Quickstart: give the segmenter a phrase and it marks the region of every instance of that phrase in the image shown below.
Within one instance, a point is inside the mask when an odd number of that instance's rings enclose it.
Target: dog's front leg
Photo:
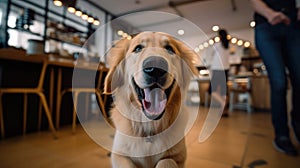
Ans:
[[[136,167],[130,158],[123,156],[121,156],[116,154],[112,154],[111,157],[112,167],[115,168],[136,168]]]
[[[158,163],[155,168],[178,168],[178,166],[176,162],[172,159],[163,159],[162,161],[161,159]]]

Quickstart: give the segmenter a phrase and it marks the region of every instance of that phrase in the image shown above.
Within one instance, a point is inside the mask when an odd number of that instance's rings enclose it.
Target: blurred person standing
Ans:
[[[228,33],[225,29],[220,29],[218,32],[218,37],[220,38],[220,42],[216,43],[214,43],[213,48],[214,46],[214,51],[211,57],[210,58],[210,70],[212,74],[211,81],[209,89],[211,96],[215,99],[221,104],[221,106],[222,110],[226,105],[227,84],[228,72],[230,67],[229,60],[230,53],[229,46],[229,41],[227,37]],[[228,117],[228,111],[224,110],[222,114],[223,117]]]
[[[273,123],[275,137],[273,143],[275,149],[288,155],[296,156],[299,154],[291,140],[288,120],[287,103],[286,99],[287,93],[287,77],[290,78],[292,86],[292,104],[293,104],[291,113],[291,130],[293,130],[296,139],[300,144],[300,65],[299,67],[300,60],[300,0],[249,0],[255,11],[254,18],[256,22],[255,33],[255,40],[256,46],[264,63],[266,66],[270,83],[271,91],[271,105],[272,125]],[[286,72],[286,67],[288,71],[288,76]]]

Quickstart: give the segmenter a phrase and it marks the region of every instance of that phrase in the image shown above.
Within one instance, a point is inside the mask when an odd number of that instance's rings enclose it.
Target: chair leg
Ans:
[[[233,110],[234,96],[234,92],[230,92],[229,103],[229,111],[232,112]]]
[[[100,108],[101,112],[105,119],[106,118],[108,117],[106,112],[105,109],[105,105],[103,101],[100,93],[98,92],[96,92],[96,94],[98,98],[100,106]]]
[[[76,117],[77,115],[76,114],[78,102],[78,95],[79,93],[75,91],[74,94],[74,99],[73,97],[74,101],[73,116],[72,129],[72,133],[75,133],[76,129]]]
[[[25,92],[24,96],[24,100],[23,104],[24,102],[23,107],[23,135],[27,134],[26,133],[27,121],[27,108],[28,96]]]
[[[47,104],[46,98],[45,97],[43,93],[36,93],[38,94],[40,98],[45,111],[46,116],[48,120],[50,130],[51,130],[54,137],[55,138],[57,138],[56,131],[54,127],[53,122],[51,115],[51,113]]]
[[[41,129],[42,117],[42,104],[41,99],[39,103],[38,114],[38,131],[42,130]]]
[[[208,105],[209,93],[207,92],[205,92],[205,99],[204,106],[207,107],[208,107]]]
[[[85,93],[85,121],[89,120],[88,119],[89,111],[89,107],[90,103],[89,105],[90,100],[89,102],[91,94],[87,93]]]
[[[252,112],[252,106],[251,108],[252,103],[251,98],[251,94],[247,92],[247,112],[250,113]]]
[[[56,128],[59,129],[60,123],[60,112],[62,97],[63,96],[60,92],[60,94],[57,94],[56,109]]]
[[[3,116],[3,112],[2,99],[2,93],[0,93],[0,122],[1,136],[2,139],[5,138],[4,122]]]

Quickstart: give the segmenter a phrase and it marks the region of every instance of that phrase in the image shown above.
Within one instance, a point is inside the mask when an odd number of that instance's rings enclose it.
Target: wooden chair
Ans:
[[[45,112],[47,119],[48,119],[49,127],[52,132],[54,137],[56,138],[56,131],[54,127],[51,114],[45,95],[43,91],[43,86],[47,65],[47,58],[43,55],[34,55],[26,56],[25,52],[14,49],[2,49],[1,48],[0,53],[1,58],[6,58],[10,57],[9,59],[13,59],[11,57],[15,57],[14,60],[33,63],[42,64],[42,67],[40,72],[39,79],[38,83],[36,87],[12,87],[0,88],[0,117],[1,135],[3,139],[5,136],[5,134],[3,112],[2,95],[5,94],[24,94],[24,107],[23,111],[24,115],[23,120],[23,134],[27,133],[26,132],[27,118],[27,95],[30,94],[34,94],[38,96],[40,100],[42,106]],[[25,68],[24,71],[26,71]]]
[[[89,86],[77,86],[63,89],[62,91],[58,90],[57,97],[56,108],[56,128],[59,128],[60,118],[60,110],[63,96],[67,93],[72,93],[73,95],[73,102],[74,108],[73,106],[72,123],[72,133],[75,133],[76,129],[76,114],[78,104],[78,100],[79,94],[84,93],[88,94],[86,95],[94,94],[96,95],[98,102],[100,106],[100,110],[104,118],[106,119],[108,118],[105,109],[106,95],[102,94],[103,91],[103,86],[104,73],[108,71],[104,64],[98,64],[100,65],[98,71],[98,79],[96,83],[95,87]],[[60,78],[62,76],[62,72],[60,68],[58,76],[59,74]],[[103,98],[102,99],[102,95],[105,97]],[[87,108],[86,110],[86,115],[87,113]],[[62,81],[58,82],[61,83],[61,82]]]

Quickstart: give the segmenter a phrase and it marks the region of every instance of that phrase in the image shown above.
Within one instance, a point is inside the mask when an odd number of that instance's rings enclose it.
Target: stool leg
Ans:
[[[251,108],[252,103],[251,98],[251,94],[247,92],[247,112],[250,113],[252,112],[252,106]]]
[[[24,100],[23,104],[24,102],[23,107],[23,135],[27,134],[26,133],[27,121],[27,104],[28,100],[27,102],[28,96],[25,92],[24,96]]]
[[[90,96],[92,96],[88,93],[85,93],[85,121],[89,120],[88,119],[89,113],[90,103],[89,105],[90,100],[89,102],[90,99]]]
[[[2,99],[2,93],[0,93],[0,123],[1,133],[1,137],[2,139],[5,138],[4,122],[3,116],[3,112]]]
[[[229,111],[232,112],[233,110],[233,105],[234,101],[233,103],[234,99],[234,92],[230,92],[229,105]]]
[[[42,117],[42,104],[41,99],[39,103],[38,114],[38,131],[42,130],[41,129]]]
[[[72,129],[72,133],[75,133],[76,129],[76,113],[77,109],[78,95],[79,93],[76,91],[75,90],[74,97],[74,101],[73,116]]]
[[[209,93],[207,92],[205,92],[205,99],[204,106],[207,107],[208,107],[208,101]]]
[[[104,118],[107,118],[108,117],[106,112],[105,109],[105,105],[103,101],[100,93],[99,92],[95,92],[98,98],[101,112]]]
[[[54,127],[53,122],[51,115],[51,113],[47,104],[46,98],[45,97],[43,93],[36,93],[38,94],[40,98],[45,111],[46,117],[47,117],[50,129],[51,130],[54,137],[55,138],[57,138],[56,131]]]

